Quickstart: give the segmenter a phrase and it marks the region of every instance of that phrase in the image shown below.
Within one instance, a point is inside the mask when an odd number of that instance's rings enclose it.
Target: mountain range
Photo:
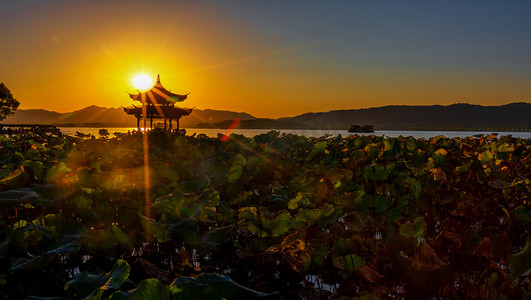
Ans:
[[[125,114],[122,108],[105,108],[92,105],[83,109],[66,113],[62,113],[40,109],[20,109],[16,111],[14,115],[9,116],[0,123],[9,124],[41,124],[71,127],[136,127],[136,117]],[[180,127],[191,128],[200,123],[216,123],[221,121],[238,119],[242,120],[257,119],[251,114],[228,111],[204,109],[206,110],[194,109],[191,115],[180,118]]]
[[[346,129],[355,124],[362,125],[367,124],[374,125],[376,130],[444,130],[531,131],[531,103],[519,102],[498,106],[489,106],[473,105],[464,103],[448,105],[415,106],[395,105],[362,109],[336,110],[327,112],[307,113],[298,116],[273,119],[257,118],[247,113],[207,109],[203,110],[196,109],[188,116],[181,118],[180,126],[186,128],[226,128],[232,125],[235,119],[240,119],[239,127],[249,129],[253,128],[272,129]],[[136,127],[136,119],[132,116],[126,115],[121,108],[106,108],[94,106],[90,106],[79,110],[67,113],[61,113],[39,109],[17,110],[15,114],[3,120],[3,124],[51,124],[59,126],[114,127]]]

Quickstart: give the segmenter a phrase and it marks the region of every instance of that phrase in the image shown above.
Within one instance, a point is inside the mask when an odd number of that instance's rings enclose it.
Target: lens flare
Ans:
[[[132,79],[132,85],[141,92],[144,92],[150,89],[154,85],[154,81],[149,75],[143,74],[136,74]]]

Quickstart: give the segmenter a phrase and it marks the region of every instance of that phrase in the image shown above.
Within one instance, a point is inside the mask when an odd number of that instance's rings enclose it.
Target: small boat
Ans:
[[[351,126],[348,130],[348,132],[353,133],[373,133],[374,131],[374,125],[351,125]]]

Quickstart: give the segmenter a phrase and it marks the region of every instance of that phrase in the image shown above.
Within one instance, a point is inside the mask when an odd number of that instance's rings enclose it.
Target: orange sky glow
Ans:
[[[181,106],[247,112],[258,117],[286,117],[308,112],[370,107],[397,104],[413,105],[450,104],[460,102],[488,105],[497,105],[519,101],[529,101],[531,93],[530,59],[521,62],[491,63],[483,66],[480,60],[475,64],[460,64],[459,53],[449,57],[457,46],[445,52],[437,45],[423,44],[418,53],[411,54],[418,46],[408,41],[381,43],[377,34],[352,33],[363,25],[324,32],[305,27],[302,17],[292,26],[304,28],[301,35],[272,27],[264,27],[259,21],[253,22],[248,12],[221,5],[214,1],[30,1],[27,5],[16,5],[0,12],[0,38],[6,42],[0,49],[0,81],[6,84],[21,103],[21,109],[39,108],[63,112],[78,110],[90,105],[108,107],[129,106],[132,102],[126,92],[137,92],[131,81],[134,74],[145,73],[154,79],[160,74],[162,84],[172,92],[181,94],[192,93]],[[477,43],[477,55],[481,56],[484,45]],[[529,49],[529,43],[513,51]],[[432,61],[431,57],[443,57],[438,61]],[[379,30],[377,26],[370,25],[370,30]],[[331,11],[323,18],[333,18]],[[382,50],[374,55],[375,47]],[[323,29],[331,24],[318,25]],[[294,23],[299,16],[293,15]]]

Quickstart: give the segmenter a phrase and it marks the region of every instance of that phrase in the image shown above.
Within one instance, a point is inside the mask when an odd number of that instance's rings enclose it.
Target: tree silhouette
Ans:
[[[0,83],[0,121],[4,119],[8,116],[14,113],[19,106],[20,102],[16,100],[13,96],[11,92],[4,84],[5,83]]]

